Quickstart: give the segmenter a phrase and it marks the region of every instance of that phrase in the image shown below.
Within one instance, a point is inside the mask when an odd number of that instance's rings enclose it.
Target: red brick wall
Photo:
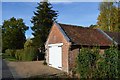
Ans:
[[[71,49],[73,50],[69,51],[69,71],[72,71],[70,70],[76,66],[76,57],[77,57],[79,52],[79,48],[74,48],[76,49]]]
[[[48,64],[49,62],[49,58],[48,54],[49,56],[49,51],[48,44],[54,44],[59,43],[63,43],[62,50],[62,70],[66,72],[68,72],[68,55],[69,47],[70,43],[68,42],[67,41],[62,33],[56,25],[54,24],[52,27],[51,31],[47,40],[46,45],[45,45],[47,50],[46,51],[46,60]]]

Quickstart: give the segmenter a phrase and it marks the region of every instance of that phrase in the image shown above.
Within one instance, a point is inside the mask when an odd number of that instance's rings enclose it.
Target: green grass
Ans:
[[[17,61],[16,58],[12,57],[6,57],[5,60],[10,61]]]
[[[2,56],[2,58],[8,61],[16,61],[18,60],[14,57],[12,57],[3,53]]]

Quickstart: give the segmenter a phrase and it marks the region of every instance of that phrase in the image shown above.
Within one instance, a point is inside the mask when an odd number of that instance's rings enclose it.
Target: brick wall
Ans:
[[[71,49],[69,52],[69,70],[70,72],[72,68],[73,69],[76,65],[76,58],[78,55],[79,51],[79,47],[74,46],[70,47],[75,49]]]
[[[49,55],[48,57],[49,53],[49,49],[48,44],[54,44],[59,43],[63,43],[62,50],[62,70],[66,72],[68,72],[68,55],[69,47],[70,43],[68,42],[67,41],[62,33],[56,25],[54,24],[51,29],[51,31],[49,35],[45,46],[46,48],[46,61],[49,65]]]

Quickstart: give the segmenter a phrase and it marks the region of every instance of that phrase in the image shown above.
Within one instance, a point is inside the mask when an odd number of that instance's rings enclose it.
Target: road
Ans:
[[[1,56],[0,58],[0,78],[2,78],[2,80],[7,80],[7,79],[11,80],[12,79],[13,80],[13,76],[8,66],[7,65],[6,61],[4,60],[2,60]]]

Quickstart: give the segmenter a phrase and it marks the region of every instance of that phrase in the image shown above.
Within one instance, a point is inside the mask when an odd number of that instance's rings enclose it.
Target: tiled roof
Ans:
[[[106,34],[108,35],[120,45],[120,32],[109,32],[105,31]]]
[[[102,46],[110,46],[112,42],[111,41],[110,39],[109,39],[99,31],[96,29],[85,28],[77,26],[72,25],[62,24],[59,23],[60,26],[64,31],[69,38],[73,44],[80,45],[84,45],[93,46],[97,45]]]

